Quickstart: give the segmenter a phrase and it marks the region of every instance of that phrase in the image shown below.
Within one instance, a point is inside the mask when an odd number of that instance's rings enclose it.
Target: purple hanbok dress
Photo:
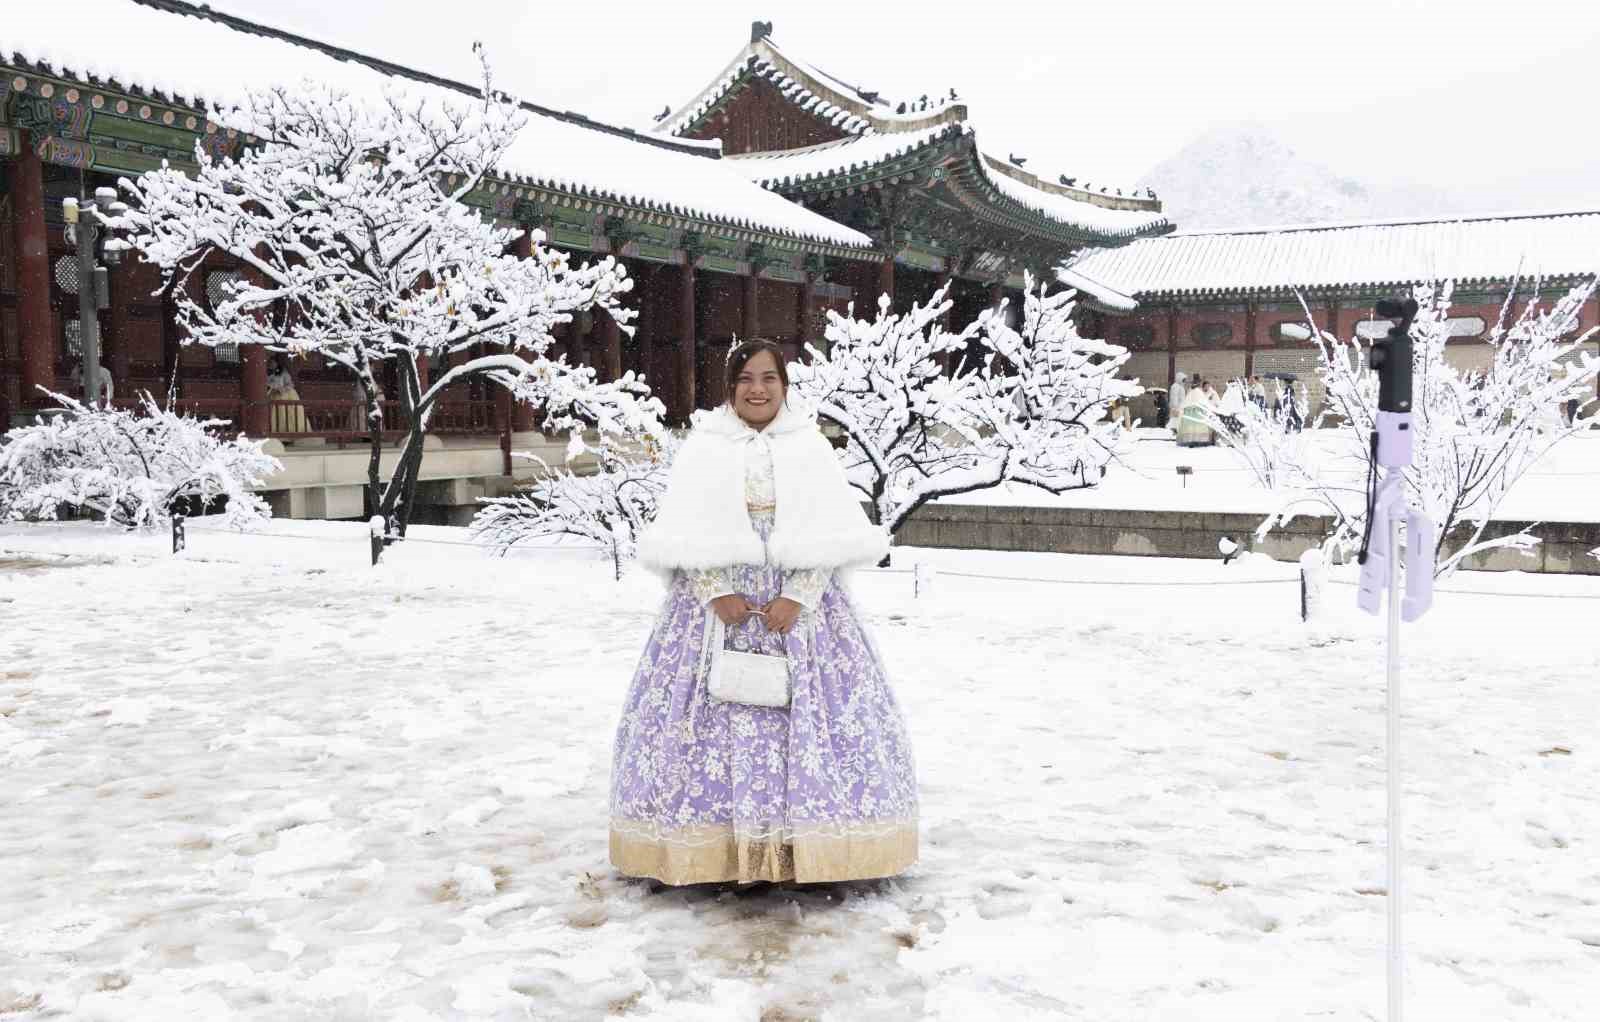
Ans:
[[[896,875],[917,860],[917,781],[908,733],[875,644],[833,571],[786,571],[772,565],[741,565],[718,571],[676,573],[627,693],[614,745],[610,803],[610,860],[620,872],[673,884],[771,881],[822,882]],[[709,695],[699,669],[711,598],[729,592],[742,594],[758,607],[783,594],[806,608],[787,636],[768,631],[760,616],[728,629],[727,648],[788,655],[792,696],[787,709],[722,702]],[[775,508],[770,451],[757,442],[746,475],[746,505],[763,544],[772,532]]]

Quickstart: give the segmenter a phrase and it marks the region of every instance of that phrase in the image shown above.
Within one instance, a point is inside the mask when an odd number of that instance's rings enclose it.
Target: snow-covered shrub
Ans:
[[[138,410],[86,406],[67,396],[51,393],[62,408],[37,423],[11,430],[0,445],[0,520],[52,520],[63,506],[89,511],[112,523],[129,528],[165,526],[182,503],[192,500],[204,507],[225,499],[224,521],[239,528],[271,517],[267,503],[250,489],[281,469],[281,463],[261,451],[262,441],[244,438],[224,439],[217,430],[227,421],[184,416],[159,407],[148,393],[141,395]]]
[[[975,491],[1016,480],[1054,493],[1095,484],[1111,456],[1119,430],[1105,417],[1110,401],[1139,393],[1138,384],[1116,377],[1128,354],[1121,347],[1080,337],[1071,322],[1071,292],[1049,295],[1029,279],[1020,330],[1007,326],[1001,309],[988,313],[959,334],[945,331],[938,322],[951,306],[945,289],[903,314],[890,313],[887,298],[880,298],[876,319],[829,313],[826,351],[809,346],[810,363],[795,363],[789,371],[795,392],[841,430],[847,442],[842,453],[850,481],[869,503],[872,518],[895,534],[916,509],[938,497]],[[945,373],[941,360],[961,357],[975,337],[981,353]]]
[[[208,254],[221,251],[245,269],[214,308],[181,286],[172,290],[188,341],[209,346],[256,344],[274,351],[315,354],[350,371],[362,387],[373,441],[367,475],[379,514],[404,526],[410,514],[431,414],[444,391],[470,376],[490,379],[540,407],[549,430],[587,423],[605,430],[643,428],[661,413],[634,376],[600,385],[592,368],[549,357],[553,329],[583,310],[602,308],[629,332],[635,313],[619,303],[633,283],[613,258],[576,267],[534,232],[531,259],[509,252],[521,229],[496,226],[467,202],[512,145],[528,116],[515,102],[494,90],[486,66],[481,97],[452,100],[412,92],[392,78],[380,103],[317,82],[250,93],[239,108],[219,108],[210,115],[218,124],[261,139],[235,158],[215,159],[197,145],[194,175],[166,167],[122,183],[134,208],[115,222],[145,259],[161,265],[169,278],[190,272]],[[382,411],[376,374],[384,362],[394,364],[407,435],[386,485],[380,485]],[[424,386],[415,367],[419,359],[454,355],[465,358]]]
[[[1494,353],[1487,370],[1459,369],[1446,359],[1452,284],[1422,285],[1413,289],[1419,310],[1413,322],[1413,466],[1404,471],[1407,500],[1431,519],[1438,533],[1434,554],[1436,578],[1450,574],[1468,557],[1497,548],[1530,550],[1539,540],[1526,532],[1485,540],[1482,534],[1506,494],[1543,455],[1566,436],[1591,427],[1598,409],[1593,397],[1600,359],[1582,347],[1596,331],[1576,332],[1582,307],[1597,289],[1594,282],[1575,288],[1549,307],[1528,299],[1517,313],[1514,289],[1487,339]],[[1332,436],[1335,449],[1329,453],[1302,446],[1287,468],[1299,478],[1285,505],[1262,523],[1260,534],[1315,506],[1334,517],[1335,531],[1323,548],[1328,555],[1348,555],[1359,547],[1366,520],[1364,493],[1349,481],[1348,465],[1370,472],[1378,386],[1377,373],[1363,369],[1369,344],[1358,337],[1344,341],[1322,332],[1319,372],[1325,391],[1325,414],[1337,417],[1338,429],[1321,431]],[[1577,401],[1578,413],[1569,424],[1559,410],[1569,401]]]
[[[675,446],[668,435],[666,441],[650,436],[636,438],[640,452],[622,451],[606,438],[597,446],[583,445],[578,449],[595,457],[595,472],[580,475],[568,468],[550,469],[527,490],[507,497],[485,499],[470,527],[470,535],[503,555],[519,542],[546,536],[569,536],[597,542],[612,558],[616,578],[621,578],[623,564],[635,556],[637,537],[653,517],[666,484],[668,470]],[[568,461],[572,463],[574,451],[569,450]]]

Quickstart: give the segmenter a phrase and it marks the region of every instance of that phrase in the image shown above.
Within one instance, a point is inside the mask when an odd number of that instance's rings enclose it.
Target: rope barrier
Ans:
[[[1209,587],[1298,583],[1298,577],[1275,579],[1211,581],[1144,581],[1067,579],[996,576],[974,573],[937,570],[937,576],[1012,582],[1098,586],[1149,587]]]
[[[1554,594],[1503,592],[1479,590],[1447,589],[1435,588],[1434,592],[1462,595],[1487,596],[1514,598],[1527,598],[1577,600],[1600,600],[1600,595],[1574,594]],[[1330,584],[1355,587],[1360,583],[1339,579],[1329,579]]]

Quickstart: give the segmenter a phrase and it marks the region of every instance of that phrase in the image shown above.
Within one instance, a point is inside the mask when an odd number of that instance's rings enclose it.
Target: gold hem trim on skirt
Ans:
[[[610,862],[624,875],[653,878],[670,885],[727,882],[827,882],[886,877],[901,873],[918,859],[918,832],[915,820],[888,827],[872,825],[870,833],[793,835],[787,841],[771,837],[740,836],[728,827],[696,827],[651,838],[610,828]]]

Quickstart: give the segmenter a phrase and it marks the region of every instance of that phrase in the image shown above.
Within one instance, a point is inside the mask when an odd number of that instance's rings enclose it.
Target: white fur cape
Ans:
[[[819,428],[814,415],[786,404],[762,432],[748,427],[727,404],[699,416],[676,454],[656,516],[639,540],[638,557],[644,566],[666,577],[674,571],[769,563],[782,568],[847,568],[878,562],[889,550],[886,531],[868,521],[857,492],[849,486],[841,462]],[[765,549],[753,527],[744,501],[747,449],[760,436],[771,446],[776,498],[775,524]]]

